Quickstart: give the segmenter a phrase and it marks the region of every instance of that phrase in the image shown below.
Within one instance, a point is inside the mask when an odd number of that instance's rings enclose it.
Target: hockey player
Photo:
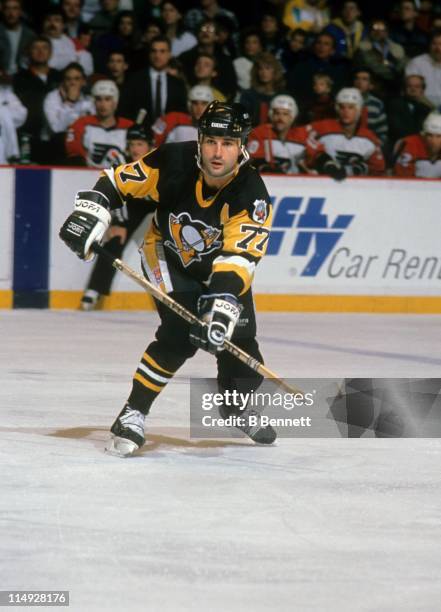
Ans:
[[[269,116],[271,123],[261,124],[252,130],[247,147],[250,154],[253,159],[253,164],[260,172],[267,172],[289,174],[297,174],[304,171],[302,164],[306,154],[308,132],[305,127],[292,127],[298,114],[298,107],[293,97],[286,95],[279,95],[274,97],[270,104]]]
[[[251,127],[249,115],[241,105],[215,102],[210,103],[199,121],[199,142],[165,144],[138,161],[105,171],[92,190],[78,192],[75,203],[75,209],[62,226],[60,236],[81,259],[91,259],[91,243],[101,240],[110,223],[112,210],[119,207],[129,195],[136,198],[151,197],[157,204],[156,214],[142,246],[142,267],[149,280],[206,322],[206,326],[190,326],[161,304],[157,304],[161,324],[138,364],[127,403],[111,427],[112,436],[106,450],[120,456],[129,456],[144,443],[144,421],[154,400],[185,361],[200,348],[217,355],[219,389],[250,392],[258,387],[263,378],[222,349],[226,339],[230,339],[256,359],[262,360],[256,339],[256,325],[251,288],[254,268],[266,251],[272,212],[271,205],[265,185],[255,169],[249,165],[245,143]],[[269,426],[263,427],[248,419],[252,411],[248,407],[243,413],[237,410],[241,416],[238,427],[258,443],[272,443],[277,433]],[[229,416],[225,405],[221,411],[222,416]]]
[[[153,202],[143,201],[141,205],[136,199],[127,198],[124,214],[119,209],[114,217],[106,235],[106,249],[116,257],[120,258],[128,241],[143,222],[148,214],[153,212],[155,207]],[[81,300],[80,308],[84,311],[91,311],[97,307],[102,296],[106,296],[110,294],[111,285],[116,271],[103,256],[99,255],[96,260],[87,287]],[[135,125],[127,130],[127,145],[128,161],[136,161],[147,155],[152,148],[152,137],[142,125]]]
[[[178,112],[170,112],[159,118],[155,122],[152,127],[155,140],[155,146],[159,146],[165,142],[169,143],[172,142],[197,141],[198,137],[198,122],[207,105],[214,100],[214,96],[210,87],[202,85],[196,85],[188,92],[188,108],[189,114]]]
[[[348,176],[377,175],[383,174],[385,169],[385,162],[378,137],[369,129],[362,126],[360,120],[363,107],[363,99],[359,90],[355,88],[344,88],[336,95],[336,105],[337,119],[330,119],[314,122],[308,126],[310,130],[308,144],[311,149],[314,169],[320,173],[331,176],[337,180],[342,180]]]
[[[113,81],[103,79],[96,82],[92,88],[92,95],[95,101],[96,114],[82,117],[76,120],[69,128],[66,138],[66,153],[71,163],[98,168],[103,168],[109,165],[123,163],[125,160],[126,140],[127,129],[132,125],[134,121],[116,116],[116,109],[118,105],[119,95],[118,87]]]
[[[431,112],[424,121],[422,133],[408,136],[397,142],[395,149],[395,157],[397,161],[394,166],[394,175],[401,177],[441,178],[441,114],[437,112]]]

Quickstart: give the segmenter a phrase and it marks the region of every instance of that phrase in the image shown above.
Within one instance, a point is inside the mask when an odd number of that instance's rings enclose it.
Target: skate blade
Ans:
[[[112,436],[106,444],[104,449],[106,453],[118,457],[125,458],[133,455],[134,452],[140,448],[137,444],[130,440],[116,436]]]

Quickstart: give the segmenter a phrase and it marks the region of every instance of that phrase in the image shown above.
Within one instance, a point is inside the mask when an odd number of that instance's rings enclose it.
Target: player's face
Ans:
[[[441,135],[435,134],[425,134],[424,139],[429,150],[430,155],[434,156],[435,155],[439,155],[441,152]]]
[[[240,139],[216,136],[204,136],[201,145],[201,152],[202,166],[211,177],[220,178],[232,172],[237,164],[240,153]]]
[[[203,101],[199,100],[192,100],[190,110],[192,118],[196,120],[200,120],[199,119],[207,106],[208,106],[208,102]]]
[[[293,117],[290,111],[286,109],[276,108],[272,112],[272,124],[276,132],[282,132],[290,128],[293,122]]]
[[[358,121],[359,115],[359,108],[354,104],[350,104],[344,103],[338,105],[337,110],[338,116],[341,123],[345,126],[353,125]]]
[[[116,109],[117,104],[114,98],[110,96],[96,96],[95,101],[96,113],[99,118],[102,119],[111,117],[114,113]]]
[[[128,155],[132,161],[137,161],[143,157],[149,152],[150,148],[149,144],[146,141],[138,139],[129,141],[127,147]]]

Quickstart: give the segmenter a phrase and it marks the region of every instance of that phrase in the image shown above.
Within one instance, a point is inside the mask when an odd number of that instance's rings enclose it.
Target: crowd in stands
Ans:
[[[339,181],[348,176],[381,175],[441,178],[441,0],[384,0],[381,4],[347,0],[256,0],[251,3],[213,0],[0,0],[0,164],[78,165],[102,168],[128,159],[128,130],[148,135],[149,146],[197,138],[197,119],[212,100],[245,105],[254,125],[247,145],[254,164],[263,172],[291,174],[326,174]]]

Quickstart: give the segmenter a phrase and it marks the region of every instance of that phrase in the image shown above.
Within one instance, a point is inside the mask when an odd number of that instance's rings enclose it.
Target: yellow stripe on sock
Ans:
[[[162,367],[149,355],[145,352],[143,356],[144,359],[152,366],[167,375],[172,376],[174,375],[174,372],[169,371]]]
[[[160,387],[154,384],[142,377],[137,371],[134,376],[134,379],[141,383],[144,386],[158,393],[164,388]]]

